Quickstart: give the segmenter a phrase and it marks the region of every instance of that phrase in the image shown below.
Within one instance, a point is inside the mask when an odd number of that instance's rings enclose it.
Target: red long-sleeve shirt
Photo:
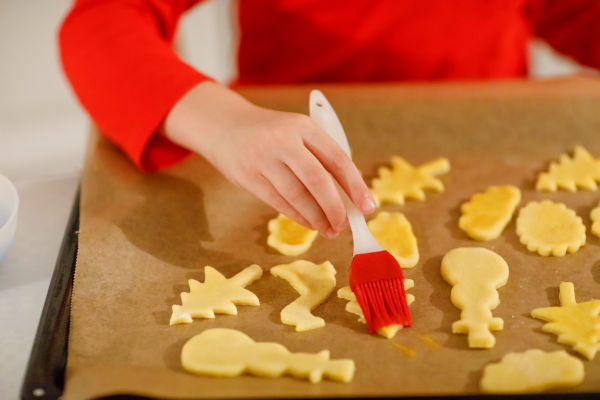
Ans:
[[[526,47],[531,37],[536,35],[548,41],[551,46],[588,66],[600,67],[600,1],[593,0],[332,0],[240,0],[238,5],[240,40],[238,55],[238,84],[417,80],[505,78],[523,76],[527,73]],[[77,0],[60,28],[59,41],[64,70],[80,101],[106,136],[118,145],[142,170],[153,170],[172,165],[189,152],[154,132],[173,105],[192,87],[209,78],[179,59],[172,46],[179,17],[199,0]]]

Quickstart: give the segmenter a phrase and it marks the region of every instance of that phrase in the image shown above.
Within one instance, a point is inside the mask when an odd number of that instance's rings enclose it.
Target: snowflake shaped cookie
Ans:
[[[368,222],[368,227],[375,238],[381,245],[385,249],[392,254],[403,268],[412,268],[419,262],[419,254],[416,237],[414,236],[410,222],[405,217],[402,213],[396,212],[380,212],[376,217]]]
[[[348,301],[345,307],[345,310],[351,313],[358,315],[358,321],[362,323],[366,323],[362,310],[354,294],[349,286],[344,286],[337,291],[337,297]],[[394,337],[397,332],[403,328],[403,326],[395,324],[380,328],[377,332],[380,335],[390,339]],[[414,286],[414,281],[410,279],[404,279],[404,287],[406,291]],[[406,294],[407,305],[409,305],[413,303],[415,299],[414,295],[410,294]]]
[[[307,251],[311,246],[318,234],[318,232],[307,228],[297,223],[283,214],[279,214],[276,218],[270,220],[268,224],[269,235],[267,239],[267,244],[278,251],[282,254],[290,256],[297,256]]]
[[[258,306],[260,303],[257,295],[244,288],[261,277],[262,273],[260,266],[253,264],[230,278],[226,278],[218,271],[210,266],[205,266],[205,278],[203,283],[193,279],[188,280],[190,292],[181,292],[182,305],[172,305],[172,315],[170,321],[170,325],[185,323],[192,323],[193,318],[215,318],[215,313],[237,315],[236,305],[251,305]]]
[[[415,168],[401,157],[394,156],[391,160],[392,168],[382,167],[378,169],[378,177],[372,180],[372,191],[375,199],[378,205],[387,202],[403,205],[406,198],[411,198],[419,200],[425,200],[425,189],[429,189],[437,191],[443,191],[444,185],[436,176],[449,172],[450,168],[450,164],[448,160],[444,158],[440,158]]]
[[[561,203],[556,203],[547,200],[540,202],[530,202],[520,210],[516,223],[516,230],[521,242],[526,245],[528,250],[544,256],[561,256],[575,252],[586,243],[585,227],[581,218],[577,216],[575,212]]]
[[[575,299],[574,285],[570,282],[562,282],[559,287],[560,307],[548,307],[535,309],[530,313],[534,317],[548,322],[543,326],[542,331],[549,332],[558,335],[558,342],[572,346],[574,350],[585,356],[589,360],[593,359],[600,347],[600,301],[596,300],[581,303],[577,303]]]
[[[580,146],[574,149],[574,154],[572,158],[565,154],[561,155],[558,162],[551,163],[548,171],[539,175],[536,186],[536,189],[540,191],[555,191],[560,188],[573,192],[577,191],[578,187],[583,189],[592,190],[597,190],[597,182],[600,182],[600,160],[592,157],[587,150]]]

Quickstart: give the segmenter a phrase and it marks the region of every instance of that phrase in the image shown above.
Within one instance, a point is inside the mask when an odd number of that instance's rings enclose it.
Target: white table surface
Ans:
[[[16,237],[7,253],[0,263],[0,399],[5,400],[20,398],[20,389],[49,285],[73,200],[79,183],[88,123],[84,113],[70,107],[47,118],[40,117],[28,121],[11,119],[11,115],[0,114],[0,133],[0,172],[8,177],[16,186],[20,200]]]

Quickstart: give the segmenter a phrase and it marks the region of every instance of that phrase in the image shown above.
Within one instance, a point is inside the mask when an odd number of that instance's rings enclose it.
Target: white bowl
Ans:
[[[0,174],[0,261],[5,256],[14,238],[17,225],[17,217],[19,202],[18,194],[16,189],[10,180],[4,176]]]

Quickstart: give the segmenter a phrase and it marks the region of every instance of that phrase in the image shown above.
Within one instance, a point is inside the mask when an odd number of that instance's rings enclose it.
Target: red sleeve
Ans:
[[[530,0],[529,9],[535,34],[546,41],[554,48],[564,54],[572,57],[582,64],[596,68],[600,68],[600,1],[596,0]]]
[[[60,55],[64,70],[79,100],[95,121],[103,133],[123,150],[141,170],[150,171],[166,167],[179,161],[188,154],[187,150],[156,134],[156,130],[175,103],[192,87],[208,78],[180,60],[172,48],[172,43],[178,20],[182,13],[198,1],[189,0],[77,0],[63,22],[59,32]]]

